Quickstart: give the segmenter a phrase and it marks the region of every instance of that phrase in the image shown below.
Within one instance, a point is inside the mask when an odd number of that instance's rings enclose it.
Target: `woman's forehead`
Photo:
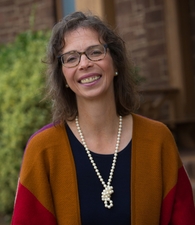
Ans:
[[[78,29],[67,32],[64,36],[64,43],[65,41],[64,51],[77,50],[82,51],[86,49],[86,47],[93,45],[95,45],[101,43],[100,40],[98,32],[90,28],[86,28],[80,27],[82,28],[76,28]]]

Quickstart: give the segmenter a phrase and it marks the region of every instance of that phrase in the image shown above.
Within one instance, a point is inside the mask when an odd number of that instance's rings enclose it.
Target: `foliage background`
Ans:
[[[45,55],[49,36],[49,32],[40,31],[36,32],[29,31],[19,35],[14,42],[5,46],[0,46],[0,214],[12,213],[18,177],[24,149],[27,142],[32,133],[41,128],[45,124],[49,123],[51,119],[50,112],[50,106],[48,102],[41,100],[44,98],[45,74],[46,65],[42,61]]]

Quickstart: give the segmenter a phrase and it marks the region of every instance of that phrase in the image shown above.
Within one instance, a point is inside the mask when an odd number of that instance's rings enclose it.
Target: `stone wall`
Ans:
[[[31,24],[33,24],[33,30],[51,29],[55,22],[55,6],[53,0],[40,0],[42,1],[36,0],[0,0],[0,44],[7,43],[13,41],[17,34],[22,32],[31,28]],[[32,21],[34,16],[34,22]]]

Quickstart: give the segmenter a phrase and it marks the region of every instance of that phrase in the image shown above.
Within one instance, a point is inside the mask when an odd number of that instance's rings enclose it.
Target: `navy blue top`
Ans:
[[[130,179],[131,145],[131,140],[129,143],[123,150],[118,153],[115,169],[112,181],[110,186],[113,186],[114,192],[111,196],[114,205],[111,209],[105,208],[104,203],[101,199],[101,193],[103,190],[103,186],[98,177],[92,165],[82,144],[78,140],[72,132],[70,128],[66,124],[66,128],[74,158],[76,166],[80,204],[80,209],[82,225],[127,225],[131,224],[130,220]],[[113,159],[113,154],[107,155],[98,154],[91,152],[93,158],[105,183],[107,184],[108,179],[110,172],[111,166]]]

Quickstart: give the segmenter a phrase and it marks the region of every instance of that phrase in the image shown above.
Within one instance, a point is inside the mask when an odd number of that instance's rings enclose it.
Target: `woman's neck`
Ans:
[[[114,151],[114,145],[106,146],[108,141],[115,144],[118,130],[119,120],[118,116],[116,112],[115,102],[102,100],[100,101],[78,101],[78,118],[81,130],[84,136],[86,142],[88,146],[88,148],[95,152],[103,153],[103,149],[110,149],[111,153]],[[72,121],[69,125],[78,140],[80,139],[78,132],[76,128],[75,121]],[[104,152],[108,154],[108,151]]]
[[[78,101],[78,116],[79,124],[87,145],[90,150],[102,154],[113,154],[115,147],[119,124],[119,118],[116,111],[115,101],[101,99],[100,101]],[[120,145],[119,150],[122,150],[128,143],[131,138],[132,134],[132,121],[131,116],[126,116],[128,117],[123,118],[123,123],[121,141]],[[76,136],[79,141],[80,139],[76,126],[75,121],[71,121],[73,122],[68,122],[68,124],[75,136]]]

